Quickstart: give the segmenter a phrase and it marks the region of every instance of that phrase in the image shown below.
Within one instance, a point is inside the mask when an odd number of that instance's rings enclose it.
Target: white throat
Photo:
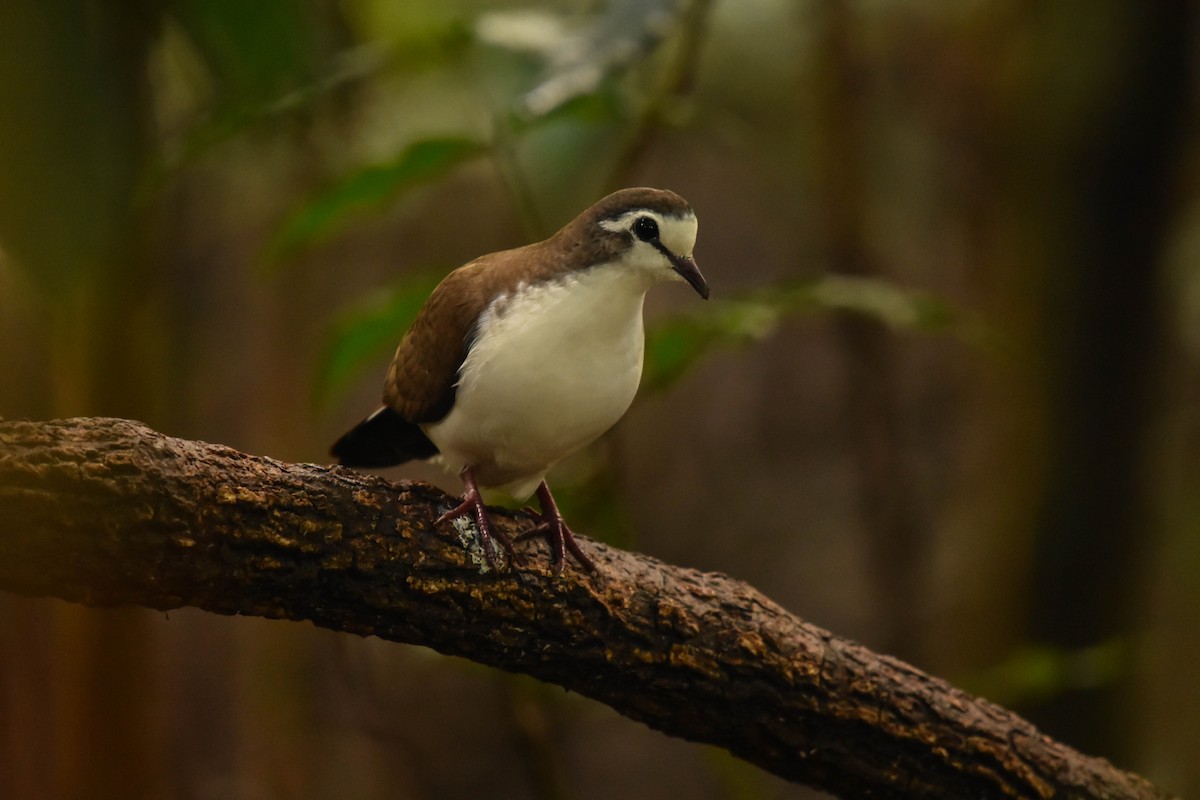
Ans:
[[[645,294],[657,276],[624,263],[600,265],[547,282],[519,288],[494,300],[479,318],[473,345],[460,371],[455,405],[443,420],[422,427],[442,452],[444,464],[453,471],[472,464],[480,485],[508,489],[517,497],[529,496],[553,464],[579,450],[607,431],[629,408],[641,379],[644,345],[642,310]]]

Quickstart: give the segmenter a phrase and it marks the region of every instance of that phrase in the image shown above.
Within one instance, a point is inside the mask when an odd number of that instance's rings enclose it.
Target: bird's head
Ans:
[[[618,191],[602,199],[579,218],[592,228],[591,234],[607,241],[611,260],[619,261],[624,267],[644,271],[656,282],[663,280],[684,280],[707,300],[709,288],[693,257],[698,225],[697,217],[685,199],[670,191],[648,188],[633,188]]]

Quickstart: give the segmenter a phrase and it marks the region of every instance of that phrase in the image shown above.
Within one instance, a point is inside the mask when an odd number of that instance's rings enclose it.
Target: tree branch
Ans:
[[[425,483],[398,483],[340,468],[283,463],[223,447],[170,438],[131,421],[86,418],[42,423],[0,421],[0,589],[102,606],[133,604],[164,610],[190,605],[216,612],[310,621],[318,626],[416,644],[559,684],[668,734],[718,745],[776,774],[842,795],[907,798],[1052,797],[1158,798],[1167,796],[1143,780],[1045,737],[1024,720],[907,665],[800,621],[746,584],[718,575],[673,566],[584,540],[599,570],[551,573],[544,543],[529,544],[528,563],[514,572],[484,574],[456,538],[434,529],[433,520],[452,500]],[[531,517],[496,510],[496,524],[509,535],[532,526]]]

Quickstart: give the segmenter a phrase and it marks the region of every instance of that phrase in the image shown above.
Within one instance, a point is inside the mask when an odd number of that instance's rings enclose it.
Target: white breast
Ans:
[[[479,484],[507,489],[520,498],[530,495],[552,465],[598,438],[627,411],[640,381],[644,348],[642,305],[651,280],[640,271],[601,266],[552,282],[522,288],[493,302],[480,318],[474,343],[460,371],[455,405],[443,420],[423,427],[451,470],[473,465]]]

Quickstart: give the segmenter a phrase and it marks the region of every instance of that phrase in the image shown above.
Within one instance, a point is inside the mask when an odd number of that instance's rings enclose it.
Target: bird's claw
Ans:
[[[559,514],[542,513],[542,522],[533,528],[522,532],[515,537],[514,542],[518,543],[534,537],[544,537],[549,541],[553,555],[553,568],[556,573],[561,573],[565,566],[565,556],[568,551],[576,561],[589,572],[594,572],[596,568],[594,563],[581,549],[575,539],[572,532]]]
[[[502,566],[497,556],[496,549],[497,544],[503,549],[508,564],[516,565],[523,562],[514,550],[513,541],[501,531],[493,529],[481,497],[476,488],[470,487],[465,494],[462,502],[439,516],[435,521],[435,525],[442,525],[461,516],[470,516],[474,520],[480,547],[489,566],[493,570],[499,572]]]

